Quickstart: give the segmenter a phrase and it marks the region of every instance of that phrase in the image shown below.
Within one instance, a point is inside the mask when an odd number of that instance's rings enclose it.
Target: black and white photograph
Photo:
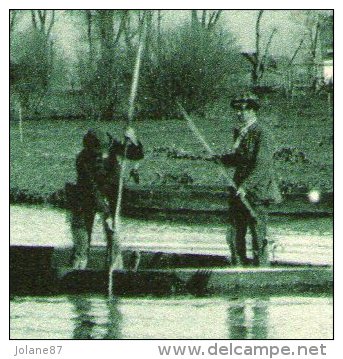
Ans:
[[[10,9],[8,13],[9,37],[9,60],[10,234],[9,243],[10,339],[89,339],[228,339],[333,339],[333,229],[334,195],[333,172],[334,142],[334,10],[326,9],[55,9]],[[16,347],[18,357],[33,354],[28,348]],[[170,355],[167,348],[161,347],[160,354]]]

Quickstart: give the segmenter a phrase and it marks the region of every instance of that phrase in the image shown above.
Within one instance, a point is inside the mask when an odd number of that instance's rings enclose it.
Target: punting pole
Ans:
[[[112,253],[110,254],[111,262],[109,266],[109,272],[108,291],[110,298],[113,293],[113,270],[122,269],[123,266],[120,242],[120,218],[124,185],[124,180],[127,164],[127,159],[126,159],[128,144],[126,140],[125,145],[124,155],[122,160],[119,181],[117,202],[113,224],[113,230],[114,232],[113,241],[117,243],[112,243],[111,247]],[[135,100],[136,99],[138,84],[141,61],[144,47],[145,37],[144,20],[143,18],[141,36],[136,58],[133,74],[129,103],[127,127],[130,127],[133,121]]]

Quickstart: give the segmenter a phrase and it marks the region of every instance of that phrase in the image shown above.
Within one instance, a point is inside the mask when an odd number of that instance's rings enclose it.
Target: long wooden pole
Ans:
[[[129,102],[129,106],[127,127],[130,127],[133,121],[134,109],[134,105],[137,92],[139,75],[141,60],[143,49],[143,40],[141,42],[138,49],[136,61],[134,70],[131,90]],[[117,203],[114,220],[114,224],[113,225],[115,229],[119,232],[120,228],[120,216],[122,204],[123,189],[124,183],[124,176],[126,171],[127,161],[126,157],[127,151],[127,141],[125,144],[124,156],[122,160],[121,167],[119,182],[118,194]]]
[[[189,128],[198,140],[203,146],[206,150],[210,156],[214,156],[215,154],[211,147],[208,144],[204,137],[200,132],[192,120],[179,102],[178,101],[178,106],[182,114],[186,120]],[[230,177],[227,172],[222,163],[218,159],[217,163],[221,165],[220,169],[221,173],[227,181],[229,186],[237,192],[237,186]],[[239,196],[240,200],[249,212],[251,216],[254,220],[257,218],[256,214],[254,210],[247,199],[243,196]]]
[[[117,203],[113,223],[113,227],[114,235],[112,240],[111,249],[112,253],[110,254],[111,262],[109,268],[109,284],[108,291],[110,297],[113,293],[113,271],[117,269],[122,269],[123,264],[122,259],[120,240],[120,223],[124,183],[125,174],[127,165],[127,158],[126,160],[128,145],[128,143],[126,139],[124,154],[122,161],[119,179]],[[132,125],[134,114],[134,106],[137,93],[139,76],[142,56],[144,47],[145,37],[144,21],[143,19],[141,36],[136,58],[133,74],[129,103],[127,127],[128,128]]]

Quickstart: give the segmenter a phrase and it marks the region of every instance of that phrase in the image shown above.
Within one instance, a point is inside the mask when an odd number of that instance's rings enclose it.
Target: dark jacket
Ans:
[[[125,156],[125,144],[113,139],[109,149],[109,154],[107,158],[103,158],[101,150],[86,147],[78,154],[76,159],[77,181],[76,186],[78,190],[80,198],[80,204],[83,209],[89,209],[94,207],[96,211],[109,211],[113,212],[115,208],[118,194],[119,179],[120,173],[120,166],[116,156]],[[144,158],[143,147],[140,142],[137,146],[129,141],[126,151],[126,158],[132,160],[138,160]]]
[[[251,125],[243,136],[234,152],[227,154],[221,156],[221,161],[227,166],[235,166],[235,172],[233,180],[238,187],[242,186],[247,194],[247,198],[256,203],[262,202],[279,203],[281,200],[281,194],[276,181],[273,163],[273,149],[271,145],[271,135],[261,126],[256,122]],[[236,141],[241,131],[236,129],[234,132],[234,140]]]

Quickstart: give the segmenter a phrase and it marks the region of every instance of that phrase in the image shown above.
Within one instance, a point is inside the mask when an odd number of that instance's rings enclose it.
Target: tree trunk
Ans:
[[[10,33],[12,33],[15,27],[17,20],[18,11],[16,10],[10,10]]]
[[[113,89],[113,81],[114,59],[113,55],[114,37],[114,14],[113,10],[98,10],[100,37],[100,62],[98,67],[99,85],[100,118],[109,121],[113,119],[114,109],[114,102],[115,95]]]
[[[320,24],[318,19],[315,25],[314,29],[311,47],[311,51],[312,73],[312,89],[315,93],[319,88],[318,64],[320,61],[319,57],[320,35]]]
[[[255,61],[253,65],[252,72],[252,78],[253,86],[259,86],[260,84],[262,67],[261,58],[261,54],[260,41],[261,33],[260,26],[261,20],[264,10],[259,10],[256,22],[255,35]]]
[[[202,10],[202,14],[200,9],[198,14],[197,10],[191,10],[191,23],[193,30],[194,30],[200,27],[205,30],[211,30],[214,28],[218,21],[223,10]]]
[[[92,11],[90,10],[86,10],[87,31],[87,35],[89,51],[89,62],[90,68],[92,68],[94,63],[94,49],[92,32],[93,24],[93,18]]]
[[[199,24],[199,18],[198,20],[197,10],[191,10],[191,26],[193,30],[196,30],[198,28]]]
[[[158,60],[160,60],[162,47],[162,33],[161,29],[162,23],[162,10],[158,10],[157,17],[157,46]]]

